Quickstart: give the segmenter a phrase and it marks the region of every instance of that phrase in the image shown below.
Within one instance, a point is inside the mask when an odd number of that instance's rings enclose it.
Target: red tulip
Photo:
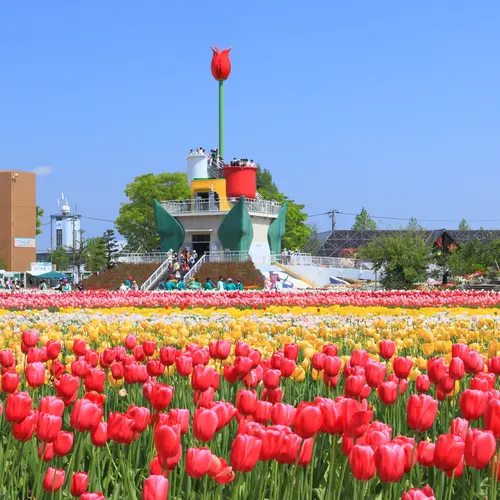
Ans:
[[[27,417],[20,422],[16,423],[12,426],[12,433],[13,437],[19,441],[24,442],[29,441],[35,432],[37,427],[38,417],[38,412],[30,409]]]
[[[279,386],[281,377],[281,373],[280,370],[275,370],[271,369],[266,372],[263,377],[263,382],[266,389],[275,389]]]
[[[45,396],[40,399],[39,408],[39,412],[46,413],[61,417],[62,417],[65,407],[63,400],[57,397],[53,396]]]
[[[314,404],[301,402],[298,406],[295,414],[294,423],[294,432],[299,436],[305,439],[312,437],[320,430],[323,424],[323,417],[321,409]]]
[[[34,347],[35,347],[38,341],[39,337],[38,333],[35,331],[31,330],[27,330],[22,333],[22,342],[27,348]]]
[[[177,349],[174,347],[169,346],[165,346],[160,349],[160,359],[162,363],[166,366],[170,366],[174,364],[177,356]]]
[[[156,359],[149,359],[146,364],[146,367],[148,375],[152,377],[159,377],[163,375],[165,371],[166,367],[166,366],[162,364],[160,360]]]
[[[84,472],[75,472],[72,477],[71,482],[70,488],[70,492],[73,497],[79,497],[86,492],[88,485],[88,480],[89,482],[88,475]]]
[[[137,362],[141,363],[146,359],[146,355],[144,352],[142,345],[136,345],[133,350],[133,356]]]
[[[7,372],[2,375],[2,391],[8,393],[12,393],[16,391],[19,385],[20,379],[19,375],[16,373]]]
[[[212,454],[210,450],[206,448],[188,448],[186,456],[186,473],[190,476],[197,479],[203,477],[207,473],[211,463],[212,458]]]
[[[86,492],[87,493],[83,493],[80,497],[80,500],[105,500],[105,498],[101,492],[94,493],[90,493]]]
[[[91,367],[85,360],[81,359],[72,362],[71,367],[71,371],[72,375],[82,378],[84,377],[87,371]]]
[[[395,351],[395,347],[396,347],[394,342],[390,340],[384,340],[380,342],[379,343],[379,349],[381,357],[387,360],[388,360],[394,355]]]
[[[284,347],[284,355],[285,357],[294,361],[297,361],[299,353],[299,346],[296,344],[286,344]],[[328,347],[330,347],[330,346],[323,346],[323,348]],[[335,347],[336,346],[332,346],[331,347]]]
[[[250,415],[254,413],[256,408],[257,396],[255,391],[241,389],[237,392],[236,397],[236,405],[239,412],[243,415]]]
[[[186,376],[190,375],[193,369],[193,361],[191,357],[185,356],[180,356],[175,359],[175,363],[177,372],[182,376]]]
[[[465,373],[465,367],[464,363],[462,359],[458,357],[453,357],[450,363],[449,369],[449,373],[450,377],[454,380],[461,380],[463,377]]]
[[[142,348],[145,355],[149,357],[154,355],[156,348],[156,342],[154,341],[144,341],[142,345]]]
[[[484,413],[488,402],[488,396],[485,392],[467,389],[468,390],[463,391],[460,397],[459,401],[461,412],[464,418],[470,421],[478,420]]]
[[[210,466],[208,470],[208,475],[218,483],[221,484],[227,484],[233,481],[235,476],[234,472],[232,471],[232,467],[229,467],[226,461],[217,457],[214,455],[212,455]]]
[[[60,353],[62,347],[61,342],[57,341],[49,340],[46,345],[46,351],[48,359],[53,360],[57,359]]]
[[[154,384],[151,391],[150,400],[152,406],[155,410],[160,411],[165,410],[170,404],[173,397],[174,391],[172,387],[165,384]]]
[[[350,437],[357,438],[361,437],[366,431],[373,416],[373,411],[366,409],[368,407],[351,399],[346,399],[342,407],[342,418],[344,430],[344,433]]]
[[[421,489],[412,488],[408,492],[404,492],[400,500],[436,500],[433,490],[428,485]]]
[[[430,381],[429,377],[425,375],[419,375],[416,380],[416,390],[420,393],[425,393],[429,390],[431,382]]]
[[[324,369],[324,366],[327,355],[323,353],[315,353],[312,358],[312,365],[315,370],[320,371]]]
[[[15,364],[15,359],[11,350],[7,350],[0,350],[0,365],[5,368],[9,368]]]
[[[206,408],[210,407],[210,406],[213,401],[215,392],[213,388],[209,387],[206,391],[195,391],[194,396],[194,401],[195,407],[200,408]],[[197,365],[200,366],[202,365]]]
[[[377,388],[377,392],[381,401],[385,405],[391,405],[395,403],[397,399],[398,391],[398,386],[395,382],[387,381],[389,382],[384,382],[380,384]]]
[[[96,427],[95,427],[90,431],[90,435],[91,441],[93,445],[101,447],[106,445],[108,439],[107,428],[107,422],[99,422]]]
[[[230,353],[231,347],[230,341],[223,340],[214,341],[210,342],[209,347],[209,351],[210,355],[213,359],[224,360],[228,358]]]
[[[396,482],[400,480],[404,473],[405,463],[405,453],[403,447],[396,444],[387,444],[379,446],[375,452],[375,463],[378,476],[382,482]]]
[[[281,403],[275,403],[271,411],[271,418],[273,425],[278,425],[291,426],[293,422],[296,410],[293,406]]]
[[[207,442],[212,440],[217,428],[218,424],[218,418],[216,412],[206,409],[199,409],[194,412],[193,427],[193,432],[196,438],[197,439],[203,442]]]
[[[498,376],[500,376],[500,356],[494,356],[490,358],[489,358],[487,362],[488,372],[492,373]]]
[[[350,363],[352,367],[356,366],[365,367],[368,361],[368,352],[362,349],[357,349],[352,352],[350,359]]]
[[[369,480],[374,476],[376,469],[373,450],[370,446],[354,445],[349,454],[349,462],[352,473],[356,479],[366,481],[364,480]]]
[[[497,440],[500,440],[500,400],[496,399],[490,399],[487,404],[486,409],[484,415],[485,425],[486,429],[490,430],[493,434]]]
[[[57,395],[65,399],[71,399],[77,392],[80,385],[80,380],[78,377],[68,374],[64,374],[58,379],[54,379],[54,385]]]
[[[75,339],[73,345],[73,351],[76,356],[84,356],[87,348],[86,341],[82,339]]]
[[[179,445],[177,454],[172,457],[164,458],[158,455],[156,455],[150,463],[150,475],[162,475],[165,477],[167,477],[169,471],[174,470],[177,466],[180,460],[182,453],[182,446]]]
[[[396,436],[392,441],[393,444],[397,444],[403,448],[405,455],[405,459],[404,470],[406,473],[410,471],[413,466],[417,463],[418,457],[418,450],[416,447],[414,438],[409,438],[405,436]]]
[[[240,434],[233,440],[230,456],[230,462],[233,469],[240,472],[250,472],[254,467],[258,461],[262,445],[262,440],[253,436]]]
[[[53,443],[53,447],[55,455],[61,457],[67,455],[71,449],[73,445],[74,438],[73,433],[65,431],[60,431],[57,436]]]
[[[103,410],[97,404],[93,403],[86,399],[78,399],[74,404],[70,419],[70,424],[72,428],[81,432],[95,428],[99,423],[103,414]]]
[[[281,401],[283,394],[283,389],[280,387],[276,388],[278,389],[270,390],[264,389],[262,392],[262,400],[267,401],[273,404],[273,405],[281,402]]]
[[[468,354],[469,350],[468,346],[464,344],[453,344],[452,347],[452,357],[458,357],[462,359],[463,360],[465,360],[465,358]]]
[[[111,367],[111,371],[112,375],[115,380],[121,380],[124,376],[124,365],[118,362],[114,362]]]
[[[135,336],[131,335],[127,335],[124,342],[126,349],[131,350],[137,345],[137,339]]]
[[[85,353],[84,358],[87,363],[93,368],[97,367],[97,365],[99,361],[99,355],[96,351],[92,349],[88,349]]]
[[[442,434],[437,438],[434,454],[434,465],[443,471],[455,469],[459,464],[463,456],[465,445],[463,441],[460,437],[449,434]]]
[[[465,369],[466,373],[471,374],[475,374],[483,371],[484,367],[484,360],[478,352],[474,350],[470,350],[463,360],[465,365]]]
[[[370,387],[375,388],[384,381],[386,373],[386,367],[383,363],[379,363],[374,361],[369,361],[365,369],[366,382]]]
[[[438,408],[438,401],[429,396],[421,394],[422,395],[412,395],[408,400],[406,408],[408,426],[413,430],[423,432],[429,429],[434,422]]]
[[[47,493],[51,493],[57,491],[61,488],[64,483],[66,474],[64,470],[50,467],[46,472],[43,481],[43,488]]]
[[[480,429],[471,429],[466,436],[464,454],[465,460],[468,466],[477,469],[481,469],[486,467],[495,453],[496,449],[496,441],[492,431],[484,431]]]
[[[33,388],[41,387],[45,382],[45,365],[41,362],[35,362],[28,364],[25,370],[25,374],[27,383]]]
[[[191,381],[192,386],[195,391],[204,391],[211,387],[212,387],[216,390],[219,384],[219,374],[213,368],[204,366],[200,364],[194,367]]]
[[[420,441],[417,446],[417,459],[419,464],[424,467],[432,467],[434,464],[434,458],[435,444],[428,441]]]
[[[28,415],[31,409],[32,400],[28,393],[24,392],[17,392],[19,393],[10,394],[8,395],[6,405],[6,421],[13,423],[18,423],[23,421]]]
[[[142,497],[143,500],[167,500],[168,494],[169,483],[168,479],[160,475],[151,475],[145,479],[143,488]]]
[[[44,461],[45,462],[50,462],[54,457],[55,456],[53,448],[53,443],[40,443],[39,447],[38,448],[38,458]]]
[[[412,368],[413,364],[413,359],[406,357],[396,357],[393,361],[393,369],[396,376],[400,379],[404,379],[408,378]]]
[[[432,358],[427,361],[427,370],[428,376],[431,382],[436,385],[447,375],[448,369],[445,362],[443,358]]]
[[[176,456],[180,446],[180,425],[161,425],[156,427],[154,433],[154,439],[156,448],[159,455],[164,458]]]
[[[271,417],[271,413],[273,406],[270,402],[262,401],[257,401],[255,411],[253,415],[255,421],[263,424],[267,424]]]
[[[192,351],[191,355],[193,363],[193,366],[200,365],[207,365],[210,359],[210,355],[208,349],[204,348],[200,348],[198,347],[193,351]]]
[[[223,81],[227,79],[231,71],[231,65],[229,57],[229,53],[232,48],[220,50],[217,46],[213,46],[215,47],[211,47],[213,53],[211,65],[211,71],[214,78],[219,81]]]
[[[450,428],[450,433],[453,435],[458,436],[464,441],[465,441],[469,426],[469,422],[467,420],[460,418],[456,418],[452,420]]]
[[[134,424],[132,430],[136,433],[141,433],[145,431],[148,425],[150,418],[150,411],[148,408],[131,405],[126,412],[126,416],[133,420]]]
[[[120,444],[130,444],[134,438],[134,434],[135,421],[126,414],[118,412],[111,412],[108,416],[108,421],[107,430],[108,438]]]

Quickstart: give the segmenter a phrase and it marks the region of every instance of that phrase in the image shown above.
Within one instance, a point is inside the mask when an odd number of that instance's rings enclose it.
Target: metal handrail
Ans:
[[[158,282],[168,269],[169,265],[170,265],[171,261],[170,259],[166,259],[141,286],[141,290],[145,291],[149,291]]]
[[[222,203],[226,202],[231,207],[236,200],[234,199],[207,200],[201,199],[190,199],[186,200],[180,200],[160,201],[161,205],[171,214],[206,213],[211,213],[223,211],[220,207]],[[247,208],[250,213],[259,213],[273,215],[277,215],[281,209],[281,205],[279,203],[269,200],[246,199]]]
[[[139,263],[161,263],[168,257],[168,253],[164,252],[151,252],[147,253],[133,252],[128,252],[126,253],[120,253],[117,258],[117,261],[121,263],[128,263],[132,264]]]
[[[207,254],[204,254],[190,269],[183,277],[183,281],[187,282],[190,278],[194,276],[197,271],[198,271],[205,262],[207,258]]]

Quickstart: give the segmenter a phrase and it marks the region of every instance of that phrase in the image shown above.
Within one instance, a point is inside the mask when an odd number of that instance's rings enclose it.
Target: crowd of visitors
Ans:
[[[250,160],[246,159],[242,159],[232,158],[234,159],[230,162],[230,166],[241,166],[246,167],[244,166],[250,167],[254,167],[256,166],[255,162],[251,159]]]
[[[25,287],[25,283],[21,280],[12,278],[5,277],[2,279],[0,279],[0,289],[4,290],[13,291],[19,290]]]
[[[294,251],[295,250],[291,250],[289,251],[285,247],[281,253],[281,263],[284,265],[290,264],[294,264],[296,259],[295,258],[295,257],[299,257],[303,255],[298,249]]]
[[[172,277],[169,281],[160,283],[159,289],[163,291],[186,290],[194,290],[217,291],[221,292],[226,291],[242,291],[244,288],[242,281],[237,278],[235,283],[231,278],[224,279],[221,275],[216,283],[211,278],[207,278],[203,284],[194,277],[190,278],[187,283],[183,280],[177,280]]]

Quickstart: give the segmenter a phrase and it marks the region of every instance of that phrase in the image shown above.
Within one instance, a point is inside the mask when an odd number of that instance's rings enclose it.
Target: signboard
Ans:
[[[57,228],[55,229],[62,229],[63,225],[61,220],[57,220],[56,223],[55,227]]]
[[[30,273],[35,275],[47,273],[52,271],[52,264],[49,262],[34,262],[30,263]]]
[[[15,238],[14,241],[14,246],[18,248],[36,248],[36,239],[34,238]]]

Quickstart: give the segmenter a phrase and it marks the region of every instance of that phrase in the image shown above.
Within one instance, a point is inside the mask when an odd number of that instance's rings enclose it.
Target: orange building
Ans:
[[[6,264],[8,271],[22,272],[30,269],[30,263],[36,261],[36,174],[28,172],[6,170],[8,171],[0,171],[0,263],[0,269]]]

